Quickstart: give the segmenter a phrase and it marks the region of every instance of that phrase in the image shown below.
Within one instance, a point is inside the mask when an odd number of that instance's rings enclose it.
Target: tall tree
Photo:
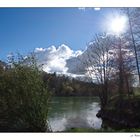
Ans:
[[[134,70],[133,57],[133,53],[129,48],[128,50],[129,46],[128,47],[127,43],[126,39],[120,36],[115,38],[117,39],[116,40],[114,44],[115,44],[114,47],[114,64],[113,68],[114,67],[116,71],[115,73],[118,80],[118,91],[120,95],[127,93],[128,95],[130,92],[130,86],[131,88],[133,83],[130,84],[130,79],[131,77],[131,81],[134,74],[134,72],[135,68]],[[126,90],[127,88],[128,90]]]
[[[140,44],[140,38],[139,40],[140,34],[140,9],[138,8],[123,8],[123,12],[127,15],[128,21],[128,29],[126,33],[126,36],[129,42],[131,47],[133,48],[134,52],[135,59],[136,63],[137,73],[138,73],[139,85],[140,85],[140,60],[139,61],[140,57],[140,48],[139,50]]]
[[[85,60],[84,63],[85,64],[88,75],[90,75],[94,80],[95,78],[98,84],[99,84],[101,88],[100,87],[99,95],[101,102],[101,106],[103,109],[106,105],[108,101],[109,85],[108,83],[113,71],[113,67],[112,66],[113,64],[112,57],[110,54],[110,50],[112,50],[112,38],[110,37],[105,33],[100,35],[99,34],[95,36],[95,37],[92,43],[90,43],[87,50],[84,55]]]

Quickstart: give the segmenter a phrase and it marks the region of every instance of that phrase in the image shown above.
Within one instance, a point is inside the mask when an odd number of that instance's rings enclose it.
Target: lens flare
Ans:
[[[113,20],[113,17],[110,21],[110,30],[116,34],[119,34],[124,32],[126,28],[127,19],[126,16],[119,16],[115,17]]]

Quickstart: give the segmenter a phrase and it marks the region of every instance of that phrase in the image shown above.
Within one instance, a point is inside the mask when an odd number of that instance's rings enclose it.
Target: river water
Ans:
[[[95,128],[97,129],[101,127],[102,122],[103,121],[95,116],[100,108],[98,98],[92,97],[53,97],[50,103],[49,116],[48,118],[49,124],[53,132],[58,131],[63,131],[72,128]]]

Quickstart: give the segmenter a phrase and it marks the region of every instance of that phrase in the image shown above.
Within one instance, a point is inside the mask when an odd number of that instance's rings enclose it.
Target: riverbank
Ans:
[[[98,132],[101,133],[106,133],[104,132],[109,133],[110,133],[113,132],[111,133],[117,132],[115,133],[119,133],[123,132],[121,133],[126,132],[140,132],[140,129],[124,129],[116,131],[115,129],[110,128],[106,129],[102,128],[98,129],[90,128],[73,128],[69,129],[63,132],[65,132],[80,133],[91,133],[89,132],[95,133],[93,132],[98,133]]]
[[[108,104],[104,110],[100,110],[97,114],[97,117],[101,118],[103,121],[102,127],[103,126],[105,128],[110,127],[116,130],[117,131],[119,131],[123,129],[129,130],[134,129],[136,131],[140,126],[140,110],[139,112],[140,106],[140,96],[116,96],[110,100]]]

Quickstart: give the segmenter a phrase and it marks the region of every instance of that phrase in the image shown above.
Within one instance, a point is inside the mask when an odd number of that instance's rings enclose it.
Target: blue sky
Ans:
[[[14,52],[18,52],[24,55],[32,51],[36,48],[45,48],[49,47],[53,45],[58,46],[62,44],[66,44],[73,50],[84,50],[87,44],[93,37],[95,33],[102,32],[102,26],[107,15],[112,12],[110,8],[101,8],[100,12],[93,9],[80,10],[77,8],[0,8],[0,59],[5,60],[8,53]]]

